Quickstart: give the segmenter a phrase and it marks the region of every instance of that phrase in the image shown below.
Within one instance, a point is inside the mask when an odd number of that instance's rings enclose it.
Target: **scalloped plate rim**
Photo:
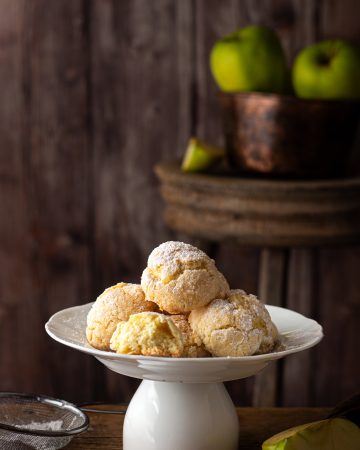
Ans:
[[[54,329],[56,322],[61,316],[74,310],[81,310],[87,307],[90,308],[93,302],[83,304],[63,309],[53,314],[45,325],[45,329],[49,336],[58,342],[67,346],[88,354],[101,358],[116,360],[120,362],[128,361],[157,362],[170,362],[173,364],[189,363],[194,364],[222,362],[232,362],[237,363],[242,362],[246,363],[258,361],[269,361],[282,358],[288,355],[293,354],[311,348],[321,341],[324,336],[322,327],[319,323],[295,311],[288,309],[272,305],[265,305],[271,316],[271,311],[280,310],[294,315],[298,315],[303,320],[314,327],[314,337],[305,343],[298,346],[277,352],[267,353],[259,355],[236,357],[229,356],[223,357],[180,358],[146,356],[140,355],[133,355],[119,354],[112,352],[100,350],[91,347],[87,347],[81,344],[74,343],[59,336]]]

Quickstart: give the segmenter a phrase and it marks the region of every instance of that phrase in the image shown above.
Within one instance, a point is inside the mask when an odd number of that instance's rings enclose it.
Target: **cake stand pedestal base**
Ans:
[[[123,441],[123,450],[237,450],[239,425],[234,406],[222,382],[250,377],[264,368],[269,362],[309,348],[317,344],[323,337],[322,328],[318,323],[293,311],[273,306],[266,306],[282,338],[283,348],[270,353],[245,357],[174,358],[119,354],[97,350],[88,344],[85,333],[87,316],[92,303],[65,309],[53,315],[46,324],[46,330],[51,337],[63,344],[94,356],[107,367],[117,373],[144,380],[139,387],[130,403],[124,420]]]
[[[238,419],[235,408],[223,384],[219,383],[186,383],[164,382],[143,380],[130,403],[125,416],[123,436],[124,441],[123,445],[125,450],[236,450],[238,446],[238,434],[239,428]]]

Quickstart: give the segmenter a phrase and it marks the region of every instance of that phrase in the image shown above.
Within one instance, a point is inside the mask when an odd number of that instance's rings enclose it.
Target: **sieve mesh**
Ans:
[[[7,393],[0,393],[0,448],[10,450],[14,449],[19,450],[56,450],[61,448],[68,444],[74,435],[86,430],[88,426],[88,418],[82,411],[70,403],[48,397],[23,394]]]

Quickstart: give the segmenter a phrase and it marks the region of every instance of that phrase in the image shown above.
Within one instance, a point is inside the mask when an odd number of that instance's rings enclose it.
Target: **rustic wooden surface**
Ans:
[[[289,249],[282,249],[264,248],[261,253],[258,294],[260,299],[265,303],[281,307],[286,307],[286,287],[288,272],[288,263]],[[279,360],[272,364],[268,365],[265,369],[255,376],[253,396],[253,406],[272,406],[278,404],[282,389],[282,370],[283,361]]]
[[[169,238],[190,239],[182,234],[176,235],[167,229],[161,219],[161,202],[153,169],[155,162],[181,156],[191,133],[217,144],[222,144],[220,112],[217,107],[216,90],[208,68],[208,53],[215,39],[239,26],[254,22],[270,25],[279,32],[290,61],[301,47],[323,37],[348,37],[360,43],[359,12],[357,0],[279,0],[275,1],[215,0],[121,0],[0,0],[1,13],[0,21],[0,255],[0,390],[43,392],[75,401],[98,400],[129,400],[138,382],[111,373],[94,360],[51,341],[43,330],[44,321],[56,310],[92,300],[108,285],[121,280],[138,281],[150,248]],[[303,249],[293,250],[289,256],[290,283],[287,288],[292,308],[315,315],[324,326],[326,338],[318,347],[305,354],[289,358],[284,362],[286,375],[279,400],[284,405],[331,405],[351,394],[358,386],[360,366],[356,357],[360,300],[359,247],[317,250],[315,260]],[[215,255],[219,265],[233,286],[239,286],[250,292],[257,293],[259,250],[239,247],[229,242],[221,245]],[[250,405],[253,398],[253,380],[228,383],[230,393],[237,403]]]
[[[238,448],[246,450],[260,450],[263,441],[275,434],[291,427],[325,418],[330,410],[323,408],[237,408],[240,426],[239,439],[240,444]],[[89,413],[90,421],[90,427],[88,431],[73,440],[67,448],[69,450],[90,450],[100,448],[106,450],[122,450],[122,431],[124,416],[96,413]],[[123,409],[118,407],[104,405],[105,409],[118,410]]]
[[[194,174],[188,174],[181,171],[179,164],[161,163],[156,166],[156,172],[161,182],[161,192],[166,204],[164,216],[166,221],[172,229],[211,240],[222,242],[228,240],[236,241],[239,245],[254,245],[266,247],[329,246],[360,242],[360,177],[318,181],[298,181],[237,178],[233,176]]]

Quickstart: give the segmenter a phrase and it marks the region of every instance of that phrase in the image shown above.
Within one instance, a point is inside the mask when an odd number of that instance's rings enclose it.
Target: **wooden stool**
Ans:
[[[287,306],[286,283],[289,249],[295,247],[317,247],[360,243],[360,178],[356,178],[310,181],[273,180],[183,173],[175,163],[163,163],[156,166],[155,171],[161,183],[161,193],[165,203],[164,219],[170,228],[210,242],[222,242],[231,240],[241,245],[262,247],[261,256],[258,295],[265,302],[273,305]],[[256,377],[253,401],[254,406],[271,406],[276,404],[278,384],[282,373],[274,363]],[[310,251],[309,256],[310,260],[314,257]]]

